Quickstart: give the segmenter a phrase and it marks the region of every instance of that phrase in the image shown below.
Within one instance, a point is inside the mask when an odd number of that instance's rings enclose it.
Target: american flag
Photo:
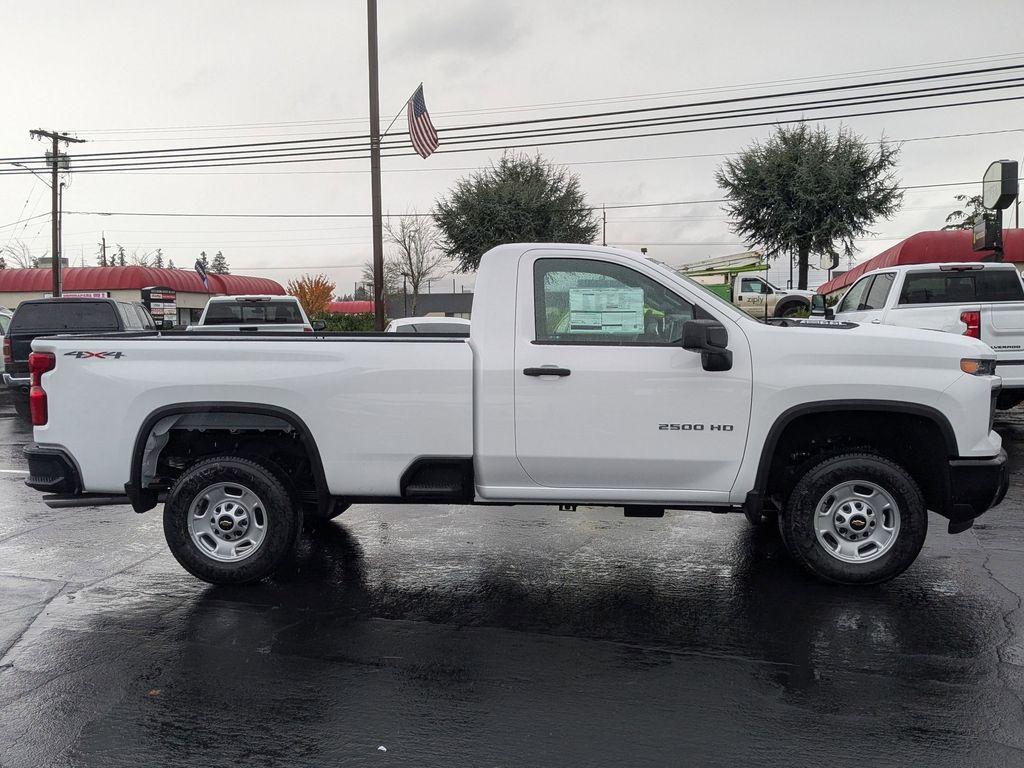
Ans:
[[[203,264],[201,260],[197,259],[195,263],[194,268],[197,274],[203,283],[205,288],[209,291],[209,286],[207,274]]]
[[[425,159],[436,150],[439,144],[437,133],[431,121],[425,104],[422,83],[410,98],[407,108],[407,114],[410,138],[414,148],[419,155]]]

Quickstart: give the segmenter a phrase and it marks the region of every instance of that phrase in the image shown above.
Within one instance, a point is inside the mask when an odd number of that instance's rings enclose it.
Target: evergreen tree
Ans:
[[[167,265],[169,269],[177,269],[173,259],[169,259],[168,263]]]
[[[766,143],[757,143],[724,162],[715,175],[717,182],[726,192],[729,201],[725,208],[732,219],[731,228],[750,247],[761,246],[770,258],[792,253],[797,255],[799,289],[807,289],[809,255],[834,253],[838,250],[851,257],[856,239],[864,236],[876,220],[890,218],[899,208],[902,196],[895,170],[899,147],[888,142],[870,143],[843,127],[832,135],[824,127],[812,128],[802,123],[792,126],[779,126]]]
[[[162,252],[160,248],[157,248],[154,254],[153,259],[153,266],[157,268],[164,268],[164,264]]]
[[[0,270],[3,270],[7,268],[7,266],[5,258],[1,255],[0,256]]]
[[[117,248],[116,265],[123,267],[127,265],[127,259],[123,245],[118,245]]]
[[[209,271],[218,274],[229,274],[229,265],[225,258],[219,249],[212,260]]]
[[[199,261],[202,265],[204,270],[208,273],[210,272],[210,262],[205,251],[201,251]]]

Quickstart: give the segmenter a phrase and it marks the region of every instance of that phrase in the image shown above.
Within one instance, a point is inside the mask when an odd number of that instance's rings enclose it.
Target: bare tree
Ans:
[[[43,258],[47,255],[48,251],[44,252],[42,257],[34,257],[29,246],[23,240],[16,240],[11,243],[1,248],[0,253],[4,255],[6,261],[13,262],[13,264],[20,268],[34,268],[37,262],[37,258]]]
[[[440,277],[450,270],[449,263],[444,253],[440,247],[439,234],[431,219],[427,217],[419,217],[414,212],[398,217],[397,223],[392,219],[386,220],[384,226],[386,238],[393,247],[392,258],[399,268],[399,277],[405,277],[412,292],[412,315],[416,314],[417,298],[423,286],[429,281]]]
[[[386,297],[398,292],[401,288],[402,276],[402,269],[398,262],[391,256],[386,256],[384,262],[384,296]],[[369,289],[369,299],[372,300],[374,295],[372,288],[374,282],[373,263],[369,261],[364,263],[361,274],[362,283]]]

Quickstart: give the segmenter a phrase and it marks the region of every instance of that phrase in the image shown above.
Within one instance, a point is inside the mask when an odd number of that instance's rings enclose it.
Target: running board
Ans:
[[[65,498],[57,495],[43,497],[43,502],[49,507],[53,509],[100,506],[121,505],[131,505],[131,500],[125,495],[82,494]]]

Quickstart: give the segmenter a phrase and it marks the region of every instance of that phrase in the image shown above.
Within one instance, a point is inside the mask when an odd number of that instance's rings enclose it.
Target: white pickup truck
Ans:
[[[201,335],[167,332],[36,338],[31,361],[34,443],[26,447],[30,487],[49,493],[50,506],[129,503],[141,513],[163,502],[164,531],[173,554],[191,574],[213,583],[240,583],[267,577],[287,558],[305,518],[332,518],[354,503],[522,504],[623,506],[626,516],[662,517],[665,510],[743,511],[755,525],[776,518],[788,550],[799,563],[824,580],[869,584],[892,578],[913,563],[925,539],[929,509],[948,519],[951,534],[965,530],[1006,493],[1006,454],[990,424],[999,384],[992,351],[976,339],[924,331],[820,321],[785,328],[760,323],[692,281],[638,254],[595,246],[520,244],[492,248],[480,262],[471,335],[385,334]]]
[[[964,335],[984,341],[996,354],[997,364],[996,370],[1002,381],[1002,387],[997,403],[997,408],[1012,408],[1024,400],[1024,286],[1013,264],[968,262],[909,265],[878,269],[865,274],[851,286],[836,307],[835,320],[929,329]]]
[[[293,332],[311,332],[324,329],[324,321],[310,321],[298,299],[292,296],[252,295],[210,297],[197,324],[188,326],[186,330],[195,332],[220,333],[232,331],[288,333]]]

